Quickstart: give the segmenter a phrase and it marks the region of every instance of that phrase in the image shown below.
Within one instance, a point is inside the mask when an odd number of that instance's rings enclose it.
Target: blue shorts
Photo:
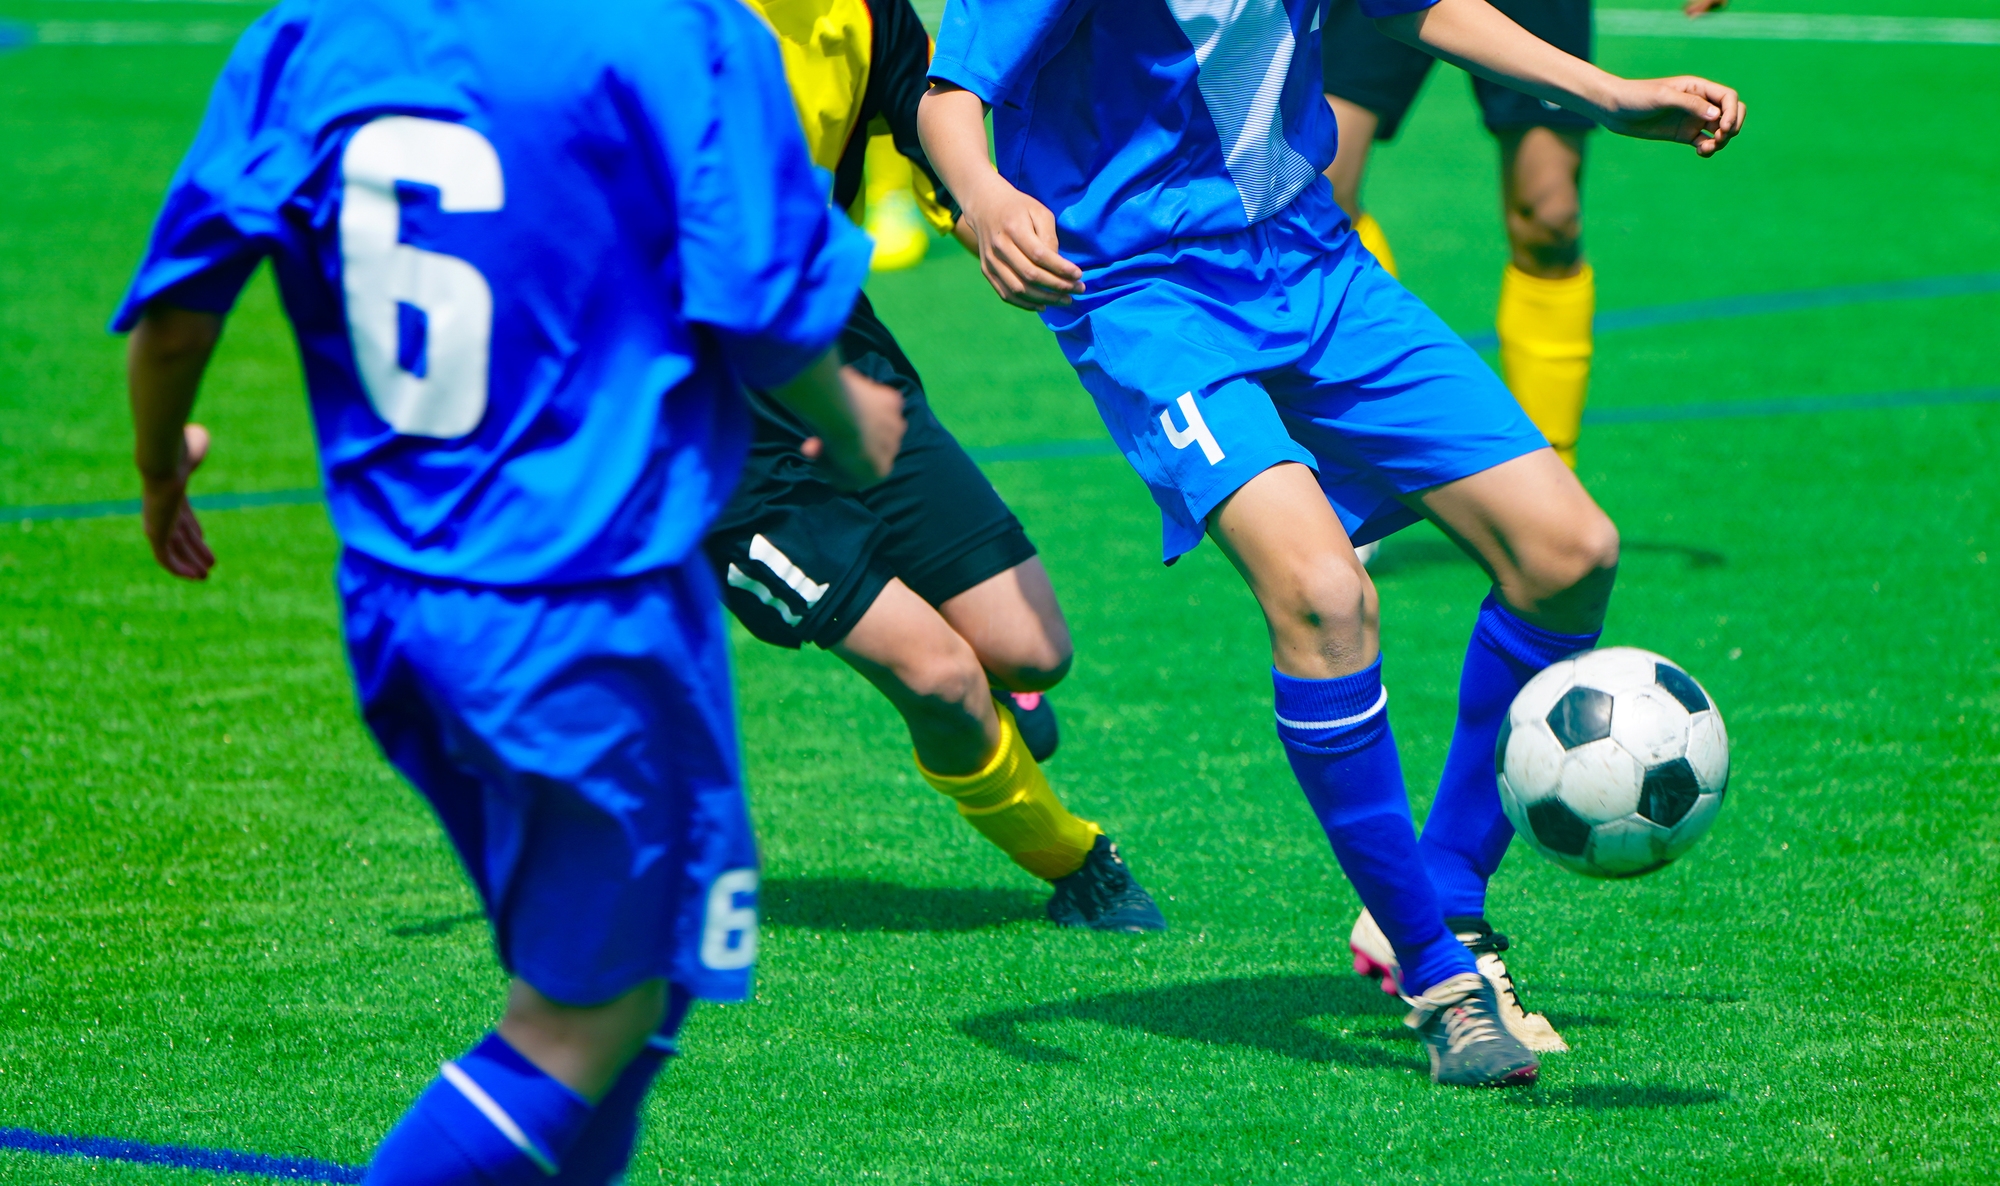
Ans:
[[[1329,501],[1357,545],[1381,538],[1420,518],[1401,499],[1548,446],[1504,385],[1470,347],[1382,269],[1357,239],[1323,179],[1275,215],[1237,233],[1172,241],[1150,252],[1085,273],[1086,290],[1070,304],[1043,313],[1121,450],[1148,485],[1163,515],[1163,556],[1169,563],[1201,542],[1209,512],[1253,477],[1279,462],[1313,466]]]
[[[704,558],[630,580],[555,589],[505,589],[438,582],[403,572],[347,552],[338,573],[349,653],[364,717],[388,758],[432,804],[487,910],[503,966],[550,998],[573,1006],[604,1003],[651,979],[664,978],[700,999],[737,1000],[747,997],[756,949],[757,853],[742,791],[727,647],[716,583]]]

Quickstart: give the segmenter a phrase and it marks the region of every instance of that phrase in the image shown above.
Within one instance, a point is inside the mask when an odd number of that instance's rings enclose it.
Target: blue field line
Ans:
[[[1587,411],[1584,417],[1585,425],[1618,425],[1879,409],[1991,403],[2000,402],[2000,387],[1904,391],[1828,397],[1796,397],[1779,399]]]
[[[253,1175],[284,1180],[323,1183],[360,1183],[366,1168],[310,1158],[281,1157],[220,1149],[209,1149],[155,1144],[114,1138],[55,1135],[17,1128],[0,1128],[0,1149],[56,1156],[91,1158],[220,1173]]]
[[[1971,387],[1817,397],[1803,397],[1632,408],[1597,409],[1586,412],[1584,424],[1608,426],[1913,407],[2000,403],[2000,387]],[[968,453],[978,462],[989,463],[1111,456],[1119,452],[1111,440],[1096,438],[968,448]],[[138,499],[99,502],[0,507],[0,522],[71,520],[136,515],[141,510]],[[197,495],[191,500],[197,510],[212,511],[320,503],[324,498],[318,488],[290,488],[270,491]]]
[[[136,515],[142,510],[139,499],[93,502],[0,507],[0,522],[84,519]],[[315,487],[196,495],[190,500],[196,510],[217,511],[288,505],[312,505],[323,501],[322,491]]]
[[[1763,400],[1596,410],[1585,412],[1585,425],[1623,425],[1907,407],[2000,403],[2000,387],[1973,388],[1928,390],[1822,397],[1797,397]],[[968,449],[975,460],[983,462],[1034,461],[1078,457],[1115,455],[1118,451],[1110,440],[1094,439]]]
[[[1784,313],[1856,304],[2000,293],[2000,271],[1953,276],[1931,277],[1814,289],[1741,295],[1599,313],[1592,326],[1597,333],[1649,328],[1708,320]],[[1497,334],[1489,331],[1464,339],[1478,351],[1497,349]]]

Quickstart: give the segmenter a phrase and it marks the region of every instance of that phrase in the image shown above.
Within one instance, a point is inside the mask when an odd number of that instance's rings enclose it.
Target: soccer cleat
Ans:
[[[1013,692],[995,689],[993,694],[1008,706],[1014,717],[1016,725],[1031,755],[1038,764],[1046,762],[1057,750],[1060,740],[1058,722],[1052,705],[1045,694],[1036,692]]]
[[[1542,1013],[1526,1013],[1508,968],[1499,954],[1509,948],[1508,936],[1493,931],[1485,919],[1475,916],[1447,917],[1446,924],[1475,957],[1478,969],[1493,985],[1502,1018],[1510,1032],[1528,1048],[1539,1053],[1564,1053],[1570,1048]],[[1399,967],[1389,941],[1365,909],[1356,920],[1349,939],[1356,973],[1379,981],[1385,993],[1400,996]]]
[[[1152,897],[1137,883],[1109,837],[1099,834],[1083,864],[1076,872],[1053,882],[1054,892],[1047,906],[1048,917],[1059,926],[1134,933],[1167,930],[1167,923]]]
[[[1432,1080],[1444,1085],[1481,1087],[1528,1085],[1538,1079],[1539,1065],[1534,1055],[1503,1023],[1495,987],[1483,974],[1463,973],[1445,980],[1411,1001],[1413,1008],[1404,1021],[1422,1040],[1430,1057]]]

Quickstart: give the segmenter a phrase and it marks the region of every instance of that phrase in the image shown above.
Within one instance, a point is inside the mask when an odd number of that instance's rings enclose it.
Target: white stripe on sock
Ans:
[[[1293,721],[1280,715],[1276,717],[1278,724],[1288,728],[1307,730],[1339,729],[1359,724],[1385,710],[1389,695],[1384,687],[1379,698],[1373,707],[1357,715],[1335,720],[1312,722]]]
[[[470,1102],[512,1143],[546,1175],[553,1177],[559,1172],[559,1167],[537,1148],[509,1114],[474,1080],[452,1061],[441,1065],[441,1075]]]

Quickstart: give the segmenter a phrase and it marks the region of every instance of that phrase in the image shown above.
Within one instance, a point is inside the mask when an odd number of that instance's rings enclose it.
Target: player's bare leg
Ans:
[[[1580,180],[1583,161],[1583,137],[1575,133],[1538,127],[1508,130],[1500,136],[1503,213],[1514,265],[1532,276],[1554,280],[1575,275],[1582,269]]]
[[[498,1030],[511,1046],[555,1079],[595,1104],[606,1094],[622,1070],[660,1026],[666,1008],[667,990],[664,980],[649,981],[608,1003],[583,1007],[567,1005],[549,999],[518,977],[510,985],[506,1011]]]
[[[1500,132],[1503,217],[1510,245],[1510,265],[1504,275],[1496,326],[1500,340],[1501,370],[1517,399],[1566,464],[1574,469],[1593,351],[1594,276],[1583,255],[1581,239],[1583,136],[1575,132],[1533,127]]]
[[[1165,929],[1165,921],[1097,824],[1076,817],[1060,802],[1024,741],[1011,709],[1003,714],[989,688],[989,670],[974,647],[945,616],[898,580],[892,580],[833,651],[895,703],[909,728],[922,774],[935,789],[951,798],[964,818],[1024,869],[1054,885],[1049,917],[1061,924],[1124,931]],[[1067,670],[1070,658],[1068,635],[1039,561],[1031,559],[946,602],[946,607],[1004,663],[1004,676],[1017,682],[1046,687]],[[1001,636],[1010,626],[1021,633],[1011,641]],[[983,608],[994,617],[974,621]]]
[[[1492,758],[1501,719],[1521,686],[1548,662],[1595,645],[1616,573],[1619,543],[1616,528],[1552,450],[1544,448],[1426,492],[1413,501],[1489,573],[1495,592],[1481,608],[1462,670],[1458,713],[1450,753],[1418,847],[1450,927],[1477,958],[1479,970],[1494,988],[1502,1020],[1517,1039],[1537,1051],[1562,1051],[1568,1047],[1543,1015],[1528,1012],[1503,954],[1509,943],[1485,918],[1486,887],[1513,837],[1495,787]],[[1402,973],[1389,943],[1365,911],[1349,937],[1357,971],[1380,978],[1386,991],[1396,989]]]
[[[977,652],[935,609],[897,579],[891,580],[851,631],[832,651],[878,688],[904,718],[919,760],[931,771],[961,775],[978,769],[989,759],[1002,738],[998,717]]]
[[[1324,96],[1335,116],[1338,129],[1338,145],[1335,159],[1325,172],[1333,187],[1335,200],[1348,215],[1364,245],[1393,277],[1399,274],[1397,264],[1383,229],[1362,206],[1361,191],[1367,164],[1380,121],[1377,113],[1346,99],[1330,94]],[[1376,546],[1372,543],[1359,549],[1365,565],[1373,559]]]
[[[1327,679],[1363,671],[1379,657],[1379,606],[1374,586],[1310,469],[1302,464],[1288,463],[1268,468],[1235,492],[1210,516],[1209,534],[1250,586],[1264,613],[1271,640],[1273,666],[1287,675],[1308,679]]]
[[[1518,617],[1547,631],[1582,635],[1602,627],[1619,560],[1619,536],[1615,526],[1552,450],[1539,450],[1421,494],[1417,500],[1426,514],[1487,571],[1508,608]]]
[[[1033,557],[943,602],[938,610],[954,631],[973,648],[982,667],[998,685],[1018,692],[1043,692],[1067,676],[1074,654],[1067,624],[1041,558]]]
[[[1414,1006],[1408,1022],[1424,1041],[1438,1082],[1473,1085],[1532,1082],[1539,1070],[1534,1056],[1506,1025],[1497,991],[1448,927],[1419,857],[1381,680],[1378,603],[1375,589],[1310,468],[1287,462],[1262,471],[1210,514],[1209,533],[1247,581],[1265,614],[1271,641],[1279,734],[1304,792],[1327,833],[1337,858],[1373,917],[1379,918],[1401,967],[1412,969],[1403,989]]]
[[[972,645],[999,698],[1006,702],[1035,761],[1047,762],[1059,748],[1060,730],[1054,707],[1043,694],[1067,676],[1073,656],[1068,628],[1040,557],[1031,558],[943,602],[939,609],[956,631]]]
[[[1333,186],[1335,200],[1352,219],[1358,219],[1364,213],[1360,201],[1361,186],[1368,159],[1380,121],[1376,113],[1351,101],[1329,94],[1325,98],[1336,118],[1339,140],[1335,159],[1325,172]]]

